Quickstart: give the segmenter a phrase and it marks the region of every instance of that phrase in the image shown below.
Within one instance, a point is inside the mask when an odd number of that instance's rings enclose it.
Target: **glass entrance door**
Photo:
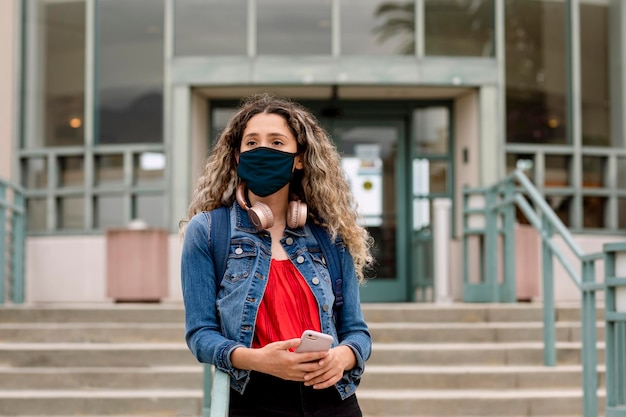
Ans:
[[[402,150],[406,144],[404,122],[400,120],[369,121],[361,120],[340,120],[333,122],[332,135],[342,155],[342,165],[347,174],[364,224],[374,239],[373,255],[376,261],[374,268],[368,275],[368,282],[361,289],[362,301],[388,302],[395,301],[407,301],[409,267],[406,244],[409,240],[407,218],[407,209],[409,201],[402,190],[406,189],[406,162],[402,158],[408,153]]]

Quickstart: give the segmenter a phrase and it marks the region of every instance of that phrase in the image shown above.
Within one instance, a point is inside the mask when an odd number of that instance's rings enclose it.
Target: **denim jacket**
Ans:
[[[191,351],[200,362],[212,364],[222,371],[230,375],[231,387],[242,394],[250,378],[250,371],[234,368],[229,357],[236,347],[251,347],[255,329],[255,323],[259,306],[266,287],[271,258],[271,240],[269,232],[256,230],[245,211],[235,202],[230,208],[231,239],[226,270],[220,285],[216,286],[214,262],[210,248],[210,216],[207,211],[196,214],[187,225],[183,246],[181,265],[182,287],[186,318],[186,341]],[[330,275],[320,248],[308,226],[294,229],[286,228],[281,243],[289,258],[306,280],[318,304],[322,331],[334,337],[334,346],[347,344],[353,351],[357,362],[355,368],[345,372],[341,380],[335,385],[342,398],[346,398],[354,393],[364,370],[364,362],[369,358],[371,351],[371,337],[361,310],[358,284],[352,258],[341,239],[337,239],[343,275],[343,291],[344,303],[339,312],[336,325],[333,315],[333,305],[334,297]]]

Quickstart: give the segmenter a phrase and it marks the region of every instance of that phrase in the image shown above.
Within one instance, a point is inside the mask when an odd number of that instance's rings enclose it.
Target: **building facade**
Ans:
[[[262,91],[290,97],[310,108],[330,133],[340,151],[366,226],[375,238],[377,266],[362,295],[365,301],[431,300],[435,266],[433,262],[433,225],[436,201],[449,201],[449,278],[452,298],[462,299],[461,245],[463,188],[490,185],[521,165],[583,248],[593,250],[626,235],[626,79],[626,6],[619,0],[12,0],[0,3],[0,176],[24,187],[27,199],[28,229],[26,276],[28,302],[111,301],[107,293],[106,230],[125,227],[135,219],[168,232],[168,300],[180,300],[178,221],[185,216],[191,192],[211,146],[242,97]],[[562,271],[556,271],[562,300],[578,297]]]

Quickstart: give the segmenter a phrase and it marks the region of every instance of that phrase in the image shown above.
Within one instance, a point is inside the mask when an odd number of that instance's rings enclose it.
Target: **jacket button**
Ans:
[[[293,238],[289,237],[288,237],[285,242],[286,242],[287,245],[292,245],[293,243]]]
[[[330,307],[326,304],[323,305],[323,310],[324,312],[328,312],[329,308]]]
[[[235,254],[240,255],[243,253],[243,249],[239,247],[237,249],[236,247]]]
[[[352,389],[350,386],[346,386],[344,389],[344,390],[346,393],[350,393]]]
[[[312,279],[312,283],[315,285],[318,285],[320,281],[317,277],[315,277]]]
[[[303,256],[301,255],[302,256],[298,256],[296,260],[297,263],[300,264],[304,263],[305,260]]]

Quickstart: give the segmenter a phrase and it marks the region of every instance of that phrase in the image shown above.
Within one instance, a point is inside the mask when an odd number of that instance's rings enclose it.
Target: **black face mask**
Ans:
[[[293,175],[294,159],[297,153],[289,153],[266,147],[259,147],[240,154],[237,172],[240,178],[247,183],[247,187],[256,195],[263,197],[273,194],[282,188],[290,182]]]

